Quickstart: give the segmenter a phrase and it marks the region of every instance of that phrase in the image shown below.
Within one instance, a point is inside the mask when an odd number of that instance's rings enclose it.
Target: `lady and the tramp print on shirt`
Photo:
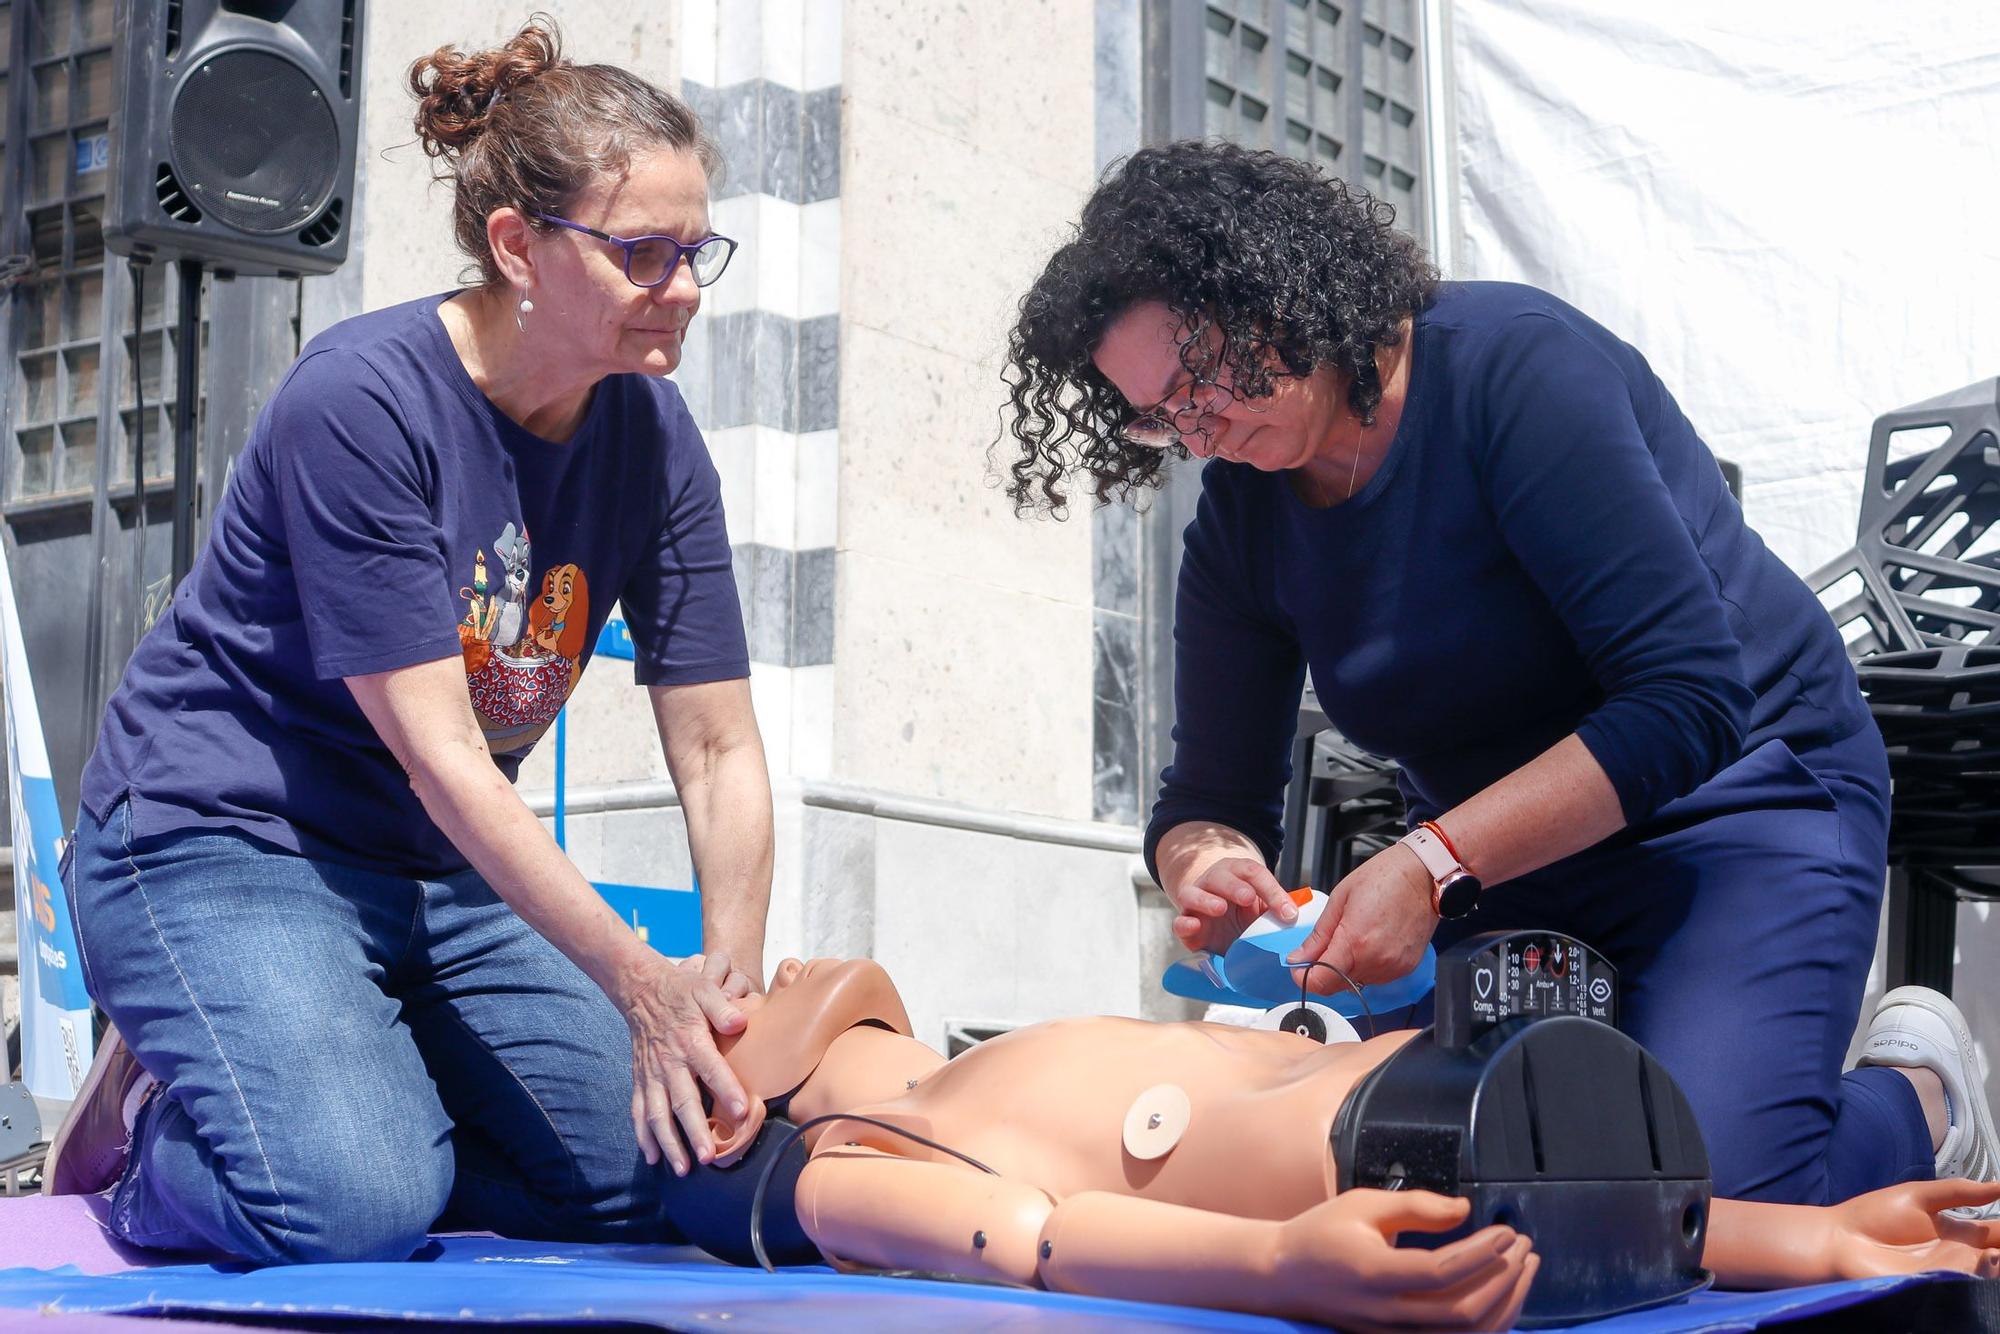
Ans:
[[[457,626],[472,703],[491,750],[497,754],[521,751],[533,745],[561,710],[579,674],[589,631],[589,592],[584,571],[574,563],[557,564],[543,575],[538,593],[530,597],[532,550],[530,535],[509,522],[492,545],[496,568],[490,568],[484,548],[475,553],[472,582],[457,591],[468,610]]]

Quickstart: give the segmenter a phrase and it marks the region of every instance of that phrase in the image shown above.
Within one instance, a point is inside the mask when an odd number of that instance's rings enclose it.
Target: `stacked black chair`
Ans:
[[[1401,837],[1405,831],[1405,802],[1399,783],[1400,768],[1393,762],[1365,752],[1334,731],[1321,732],[1314,745],[1308,803],[1319,810],[1314,849],[1308,880],[1312,888],[1325,892],[1366,859]]]
[[[1390,760],[1363,751],[1332,728],[1309,684],[1300,707],[1299,729],[1293,752],[1293,777],[1286,796],[1283,845],[1275,874],[1287,888],[1307,885],[1324,892],[1369,856],[1383,849],[1405,832],[1405,803],[1399,784],[1400,767]]]
[[[1810,577],[1841,631],[1889,753],[1892,781],[1889,985],[1914,982],[1950,992],[1957,901],[2000,898],[2000,527],[2000,379],[1990,379],[1878,418],[1870,440],[1857,546]],[[1915,452],[1900,449],[1901,439],[1918,432],[1945,437]]]

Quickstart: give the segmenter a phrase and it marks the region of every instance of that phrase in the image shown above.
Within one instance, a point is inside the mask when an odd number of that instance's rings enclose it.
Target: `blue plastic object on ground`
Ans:
[[[619,617],[609,617],[601,630],[593,650],[593,656],[632,662],[635,658],[634,646],[627,624]]]

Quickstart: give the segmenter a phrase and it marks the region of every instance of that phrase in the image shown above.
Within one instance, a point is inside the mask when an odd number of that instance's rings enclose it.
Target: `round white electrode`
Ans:
[[[1122,1138],[1125,1151],[1137,1159],[1148,1161],[1163,1157],[1179,1143],[1191,1119],[1191,1102],[1185,1091],[1176,1084],[1160,1084],[1146,1090],[1134,1100],[1124,1119]]]
[[[1359,1034],[1350,1021],[1326,1004],[1314,1000],[1303,1003],[1293,1002],[1272,1007],[1259,1016],[1254,1026],[1270,1030],[1287,1031],[1323,1044],[1360,1042]]]

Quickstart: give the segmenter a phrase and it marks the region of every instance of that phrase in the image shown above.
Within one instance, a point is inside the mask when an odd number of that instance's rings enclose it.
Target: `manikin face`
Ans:
[[[636,287],[625,277],[623,248],[565,227],[534,233],[529,249],[535,270],[531,287],[523,292],[535,306],[522,320],[538,356],[559,377],[591,379],[614,373],[669,374],[679,366],[685,332],[701,305],[701,293],[684,258],[668,281],[651,288]],[[677,150],[661,150],[634,157],[626,175],[596,181],[570,204],[566,219],[623,238],[665,234],[690,245],[711,236],[707,178],[694,154]]]
[[[834,962],[830,960],[817,960],[810,963],[794,958],[786,958],[780,962],[770,982],[770,992],[774,994],[788,988],[813,971],[816,964],[824,964]]]
[[[788,992],[798,992],[784,1004],[810,1004],[815,997],[825,994],[825,984],[856,968],[880,968],[872,960],[828,958],[805,961],[787,957],[779,963],[770,980],[767,992],[763,995],[752,994],[734,1002],[739,1008],[753,1012],[777,1001]]]
[[[1219,368],[1212,377],[1220,387],[1196,383],[1180,357],[1185,328],[1182,318],[1161,302],[1145,302],[1130,308],[1109,326],[1093,354],[1094,365],[1119,391],[1137,415],[1155,410],[1188,431],[1181,439],[1189,452],[1201,458],[1219,457],[1269,471],[1299,468],[1311,460],[1341,418],[1336,376],[1326,367],[1300,378],[1276,370],[1270,394],[1255,400],[1231,396],[1229,368]],[[1211,329],[1211,358],[1220,340]]]

